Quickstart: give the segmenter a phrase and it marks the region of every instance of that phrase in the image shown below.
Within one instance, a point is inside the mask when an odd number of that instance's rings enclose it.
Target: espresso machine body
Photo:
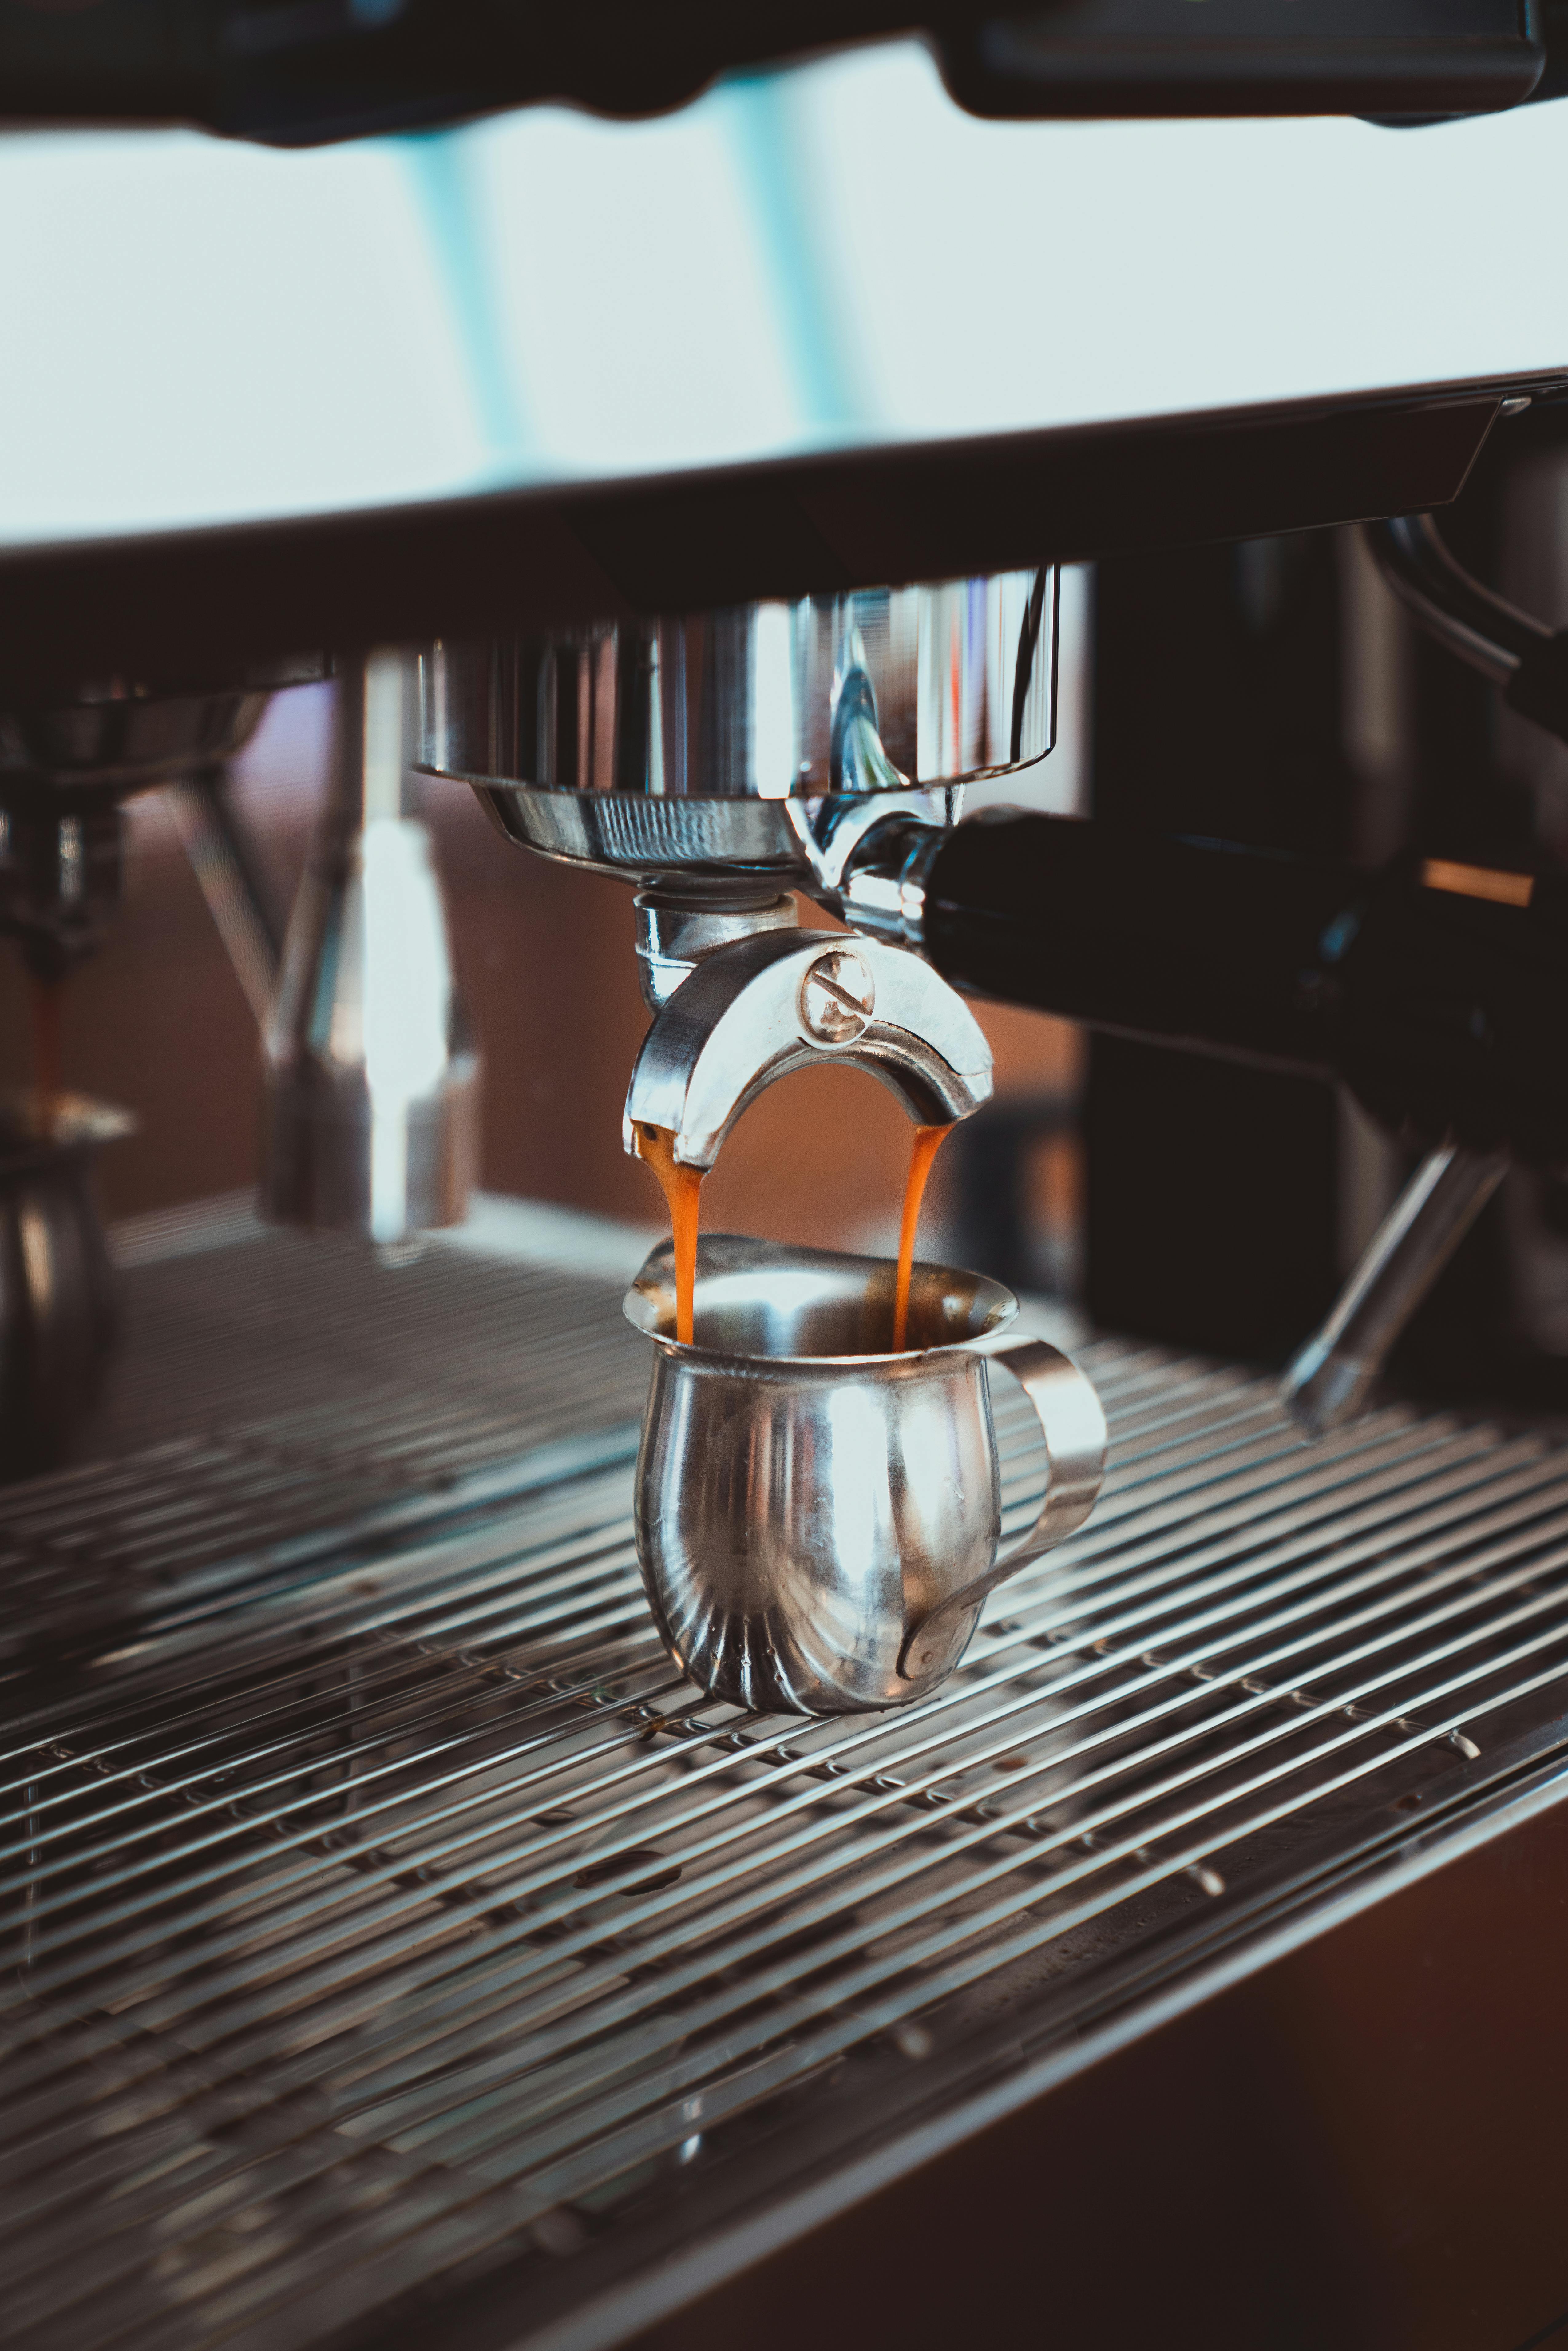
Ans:
[[[1332,528],[1439,647],[1545,734],[1568,724],[1560,620],[1434,517],[1509,447],[1548,441],[1568,368],[1551,314],[1504,332],[1481,297],[1512,262],[1497,237],[1441,243],[1454,311],[1481,319],[1451,368],[1313,375],[1142,411],[1136,384],[1077,414],[982,401],[1047,270],[1037,222],[998,204],[980,147],[943,182],[955,255],[1001,256],[1014,295],[988,349],[949,278],[914,320],[867,268],[860,293],[913,380],[961,345],[974,404],[790,420],[710,461],[511,455],[439,494],[0,546],[0,921],[50,967],[113,937],[118,809],[162,788],[257,1020],[267,1152],[267,1237],[227,1209],[120,1239],[141,1419],[120,1455],[0,1493],[12,1577],[0,1878],[0,2292],[26,2351],[441,2343],[570,2346],[990,2336],[1472,2348],[1549,2341],[1567,2305],[1559,2091],[1568,1739],[1568,1466],[1553,1423],[1375,1395],[1378,1368],[1511,1168],[1549,1186],[1568,1159],[1568,884],[1539,844],[1438,827],[1406,842],[1197,822],[1178,791],[1107,790],[1083,819],[985,806],[1056,739],[1060,566]],[[488,1203],[453,1241],[476,1163],[478,1073],[420,796],[475,791],[495,848],[616,879],[651,1019],[625,1108],[700,1170],[765,1084],[836,1058],[881,1078],[917,1124],[982,1115],[994,1076],[970,998],[1052,1011],[1167,1066],[1341,1088],[1409,1155],[1410,1180],[1288,1374],[1027,1314],[1036,1354],[1063,1337],[1104,1400],[1111,1467],[1097,1510],[993,1600],[949,1679],[894,1714],[788,1715],[685,1680],[658,1644],[637,1583],[630,1508],[645,1346],[622,1324],[615,1238]],[[1254,0],[1075,0],[1012,18],[937,8],[888,65],[883,10],[228,6],[107,5],[81,15],[0,7],[0,82],[9,120],[199,124],[288,146],[427,127],[536,99],[645,117],[731,77],[660,134],[737,120],[742,155],[788,155],[799,123],[949,125],[1006,145],[1040,118],[1361,115],[1369,170],[1426,173],[1417,126],[1554,93],[1553,14],[1504,0],[1297,0],[1288,29]],[[333,681],[328,799],[289,924],[277,917],[222,772],[272,694]],[[984,1500],[1007,1543],[1043,1523],[1040,1426],[998,1379]],[[749,248],[823,338],[800,182]],[[557,120],[564,219],[637,129]],[[404,158],[466,254],[475,185],[434,141]],[[706,280],[686,360],[718,381],[741,286]],[[853,1448],[855,1397],[827,1378],[811,1443]],[[616,323],[605,277],[571,287],[585,338]],[[1139,740],[1203,727],[1173,694]],[[1550,107],[1477,128],[1543,141]],[[4,1270],[37,1271],[20,1205]]]

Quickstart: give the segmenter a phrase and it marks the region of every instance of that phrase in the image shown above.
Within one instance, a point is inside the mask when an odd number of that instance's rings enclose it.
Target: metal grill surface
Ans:
[[[172,1218],[122,1274],[125,1344],[114,1381],[88,1434],[91,1460],[58,1475],[0,1491],[0,1572],[8,1602],[0,1628],[0,1655],[93,1640],[212,1604],[217,1593],[298,1577],[312,1558],[335,1552],[350,1527],[360,1548],[442,1514],[631,1452],[646,1381],[645,1355],[620,1312],[618,1290],[565,1272],[431,1247],[410,1261],[390,1263],[355,1244],[267,1229],[246,1215],[195,1212]]]
[[[1005,1588],[952,1683],[898,1716],[817,1722],[740,1715],[685,1684],[652,1636],[629,1538],[626,1461],[585,1471],[538,1449],[599,1418],[628,1374],[559,1327],[562,1295],[528,1275],[465,1265],[505,1288],[512,1350],[549,1388],[530,1476],[510,1429],[507,1474],[391,1526],[321,1468],[349,1426],[382,1495],[420,1483],[419,1358],[403,1360],[387,1458],[377,1455],[377,1401],[299,1444],[287,1520],[308,1562],[235,1540],[234,1511],[167,1447],[6,1498],[7,1527],[52,1526],[68,1583],[75,1539],[107,1556],[145,1503],[130,1573],[145,1595],[131,1637],[12,1663],[0,1773],[0,2288],[10,2345],[131,2351],[401,2338],[430,2308],[504,2273],[522,2332],[603,2291],[685,2233],[722,2222],[1112,2010],[1440,1824],[1557,1739],[1568,1670],[1568,1456],[1550,1440],[1393,1408],[1309,1453],[1248,1376],[1106,1341],[1082,1351],[1106,1399],[1114,1441],[1105,1498],[1079,1538]],[[998,1394],[1009,1525],[1030,1514],[1043,1469],[1020,1406]],[[311,1282],[273,1259],[278,1316],[310,1316]],[[264,1276],[207,1259],[201,1283]],[[29,1605],[48,1563],[31,1534]]]

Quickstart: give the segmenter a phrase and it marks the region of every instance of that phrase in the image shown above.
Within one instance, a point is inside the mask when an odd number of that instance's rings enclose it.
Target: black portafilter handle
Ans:
[[[1100,822],[1000,810],[964,822],[923,858],[918,944],[943,975],[960,987],[1124,1034],[1297,1073],[1343,1079],[1374,1116],[1398,1132],[1549,1167],[1568,1166],[1568,877],[1416,858],[1375,872],[1208,840],[1145,834]]]

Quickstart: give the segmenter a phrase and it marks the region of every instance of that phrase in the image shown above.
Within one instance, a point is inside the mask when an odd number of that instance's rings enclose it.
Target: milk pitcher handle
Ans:
[[[898,1670],[907,1679],[918,1681],[940,1673],[961,1619],[1003,1581],[1060,1542],[1084,1521],[1098,1497],[1105,1465],[1107,1429],[1103,1407],[1092,1384],[1064,1354],[1045,1342],[1021,1335],[985,1350],[988,1362],[1006,1368],[1019,1381],[1038,1416],[1048,1456],[1048,1483],[1040,1511],[1025,1535],[995,1562],[989,1572],[949,1596],[914,1626],[905,1641]]]

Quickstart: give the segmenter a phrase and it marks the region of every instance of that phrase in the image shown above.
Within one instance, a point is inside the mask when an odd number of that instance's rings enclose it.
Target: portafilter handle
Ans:
[[[763,1090],[794,1070],[836,1062],[863,1069],[891,1090],[917,1125],[947,1125],[964,1118],[991,1097],[993,1061],[985,1036],[963,998],[929,966],[906,951],[854,934],[790,930],[760,932],[718,948],[701,961],[653,1019],[634,1066],[626,1101],[623,1137],[628,1153],[634,1152],[636,1126],[649,1123],[671,1132],[677,1163],[711,1168],[732,1124]]]
[[[909,1630],[900,1659],[900,1673],[914,1682],[937,1678],[961,1653],[977,1608],[999,1584],[1059,1544],[1086,1520],[1099,1496],[1105,1470],[1109,1432],[1103,1405],[1092,1383],[1071,1361],[1044,1341],[1015,1334],[987,1349],[988,1362],[1008,1370],[1019,1382],[1038,1418],[1049,1464],[1047,1489],[1036,1519],[1026,1533],[998,1558],[986,1574],[952,1593]]]

